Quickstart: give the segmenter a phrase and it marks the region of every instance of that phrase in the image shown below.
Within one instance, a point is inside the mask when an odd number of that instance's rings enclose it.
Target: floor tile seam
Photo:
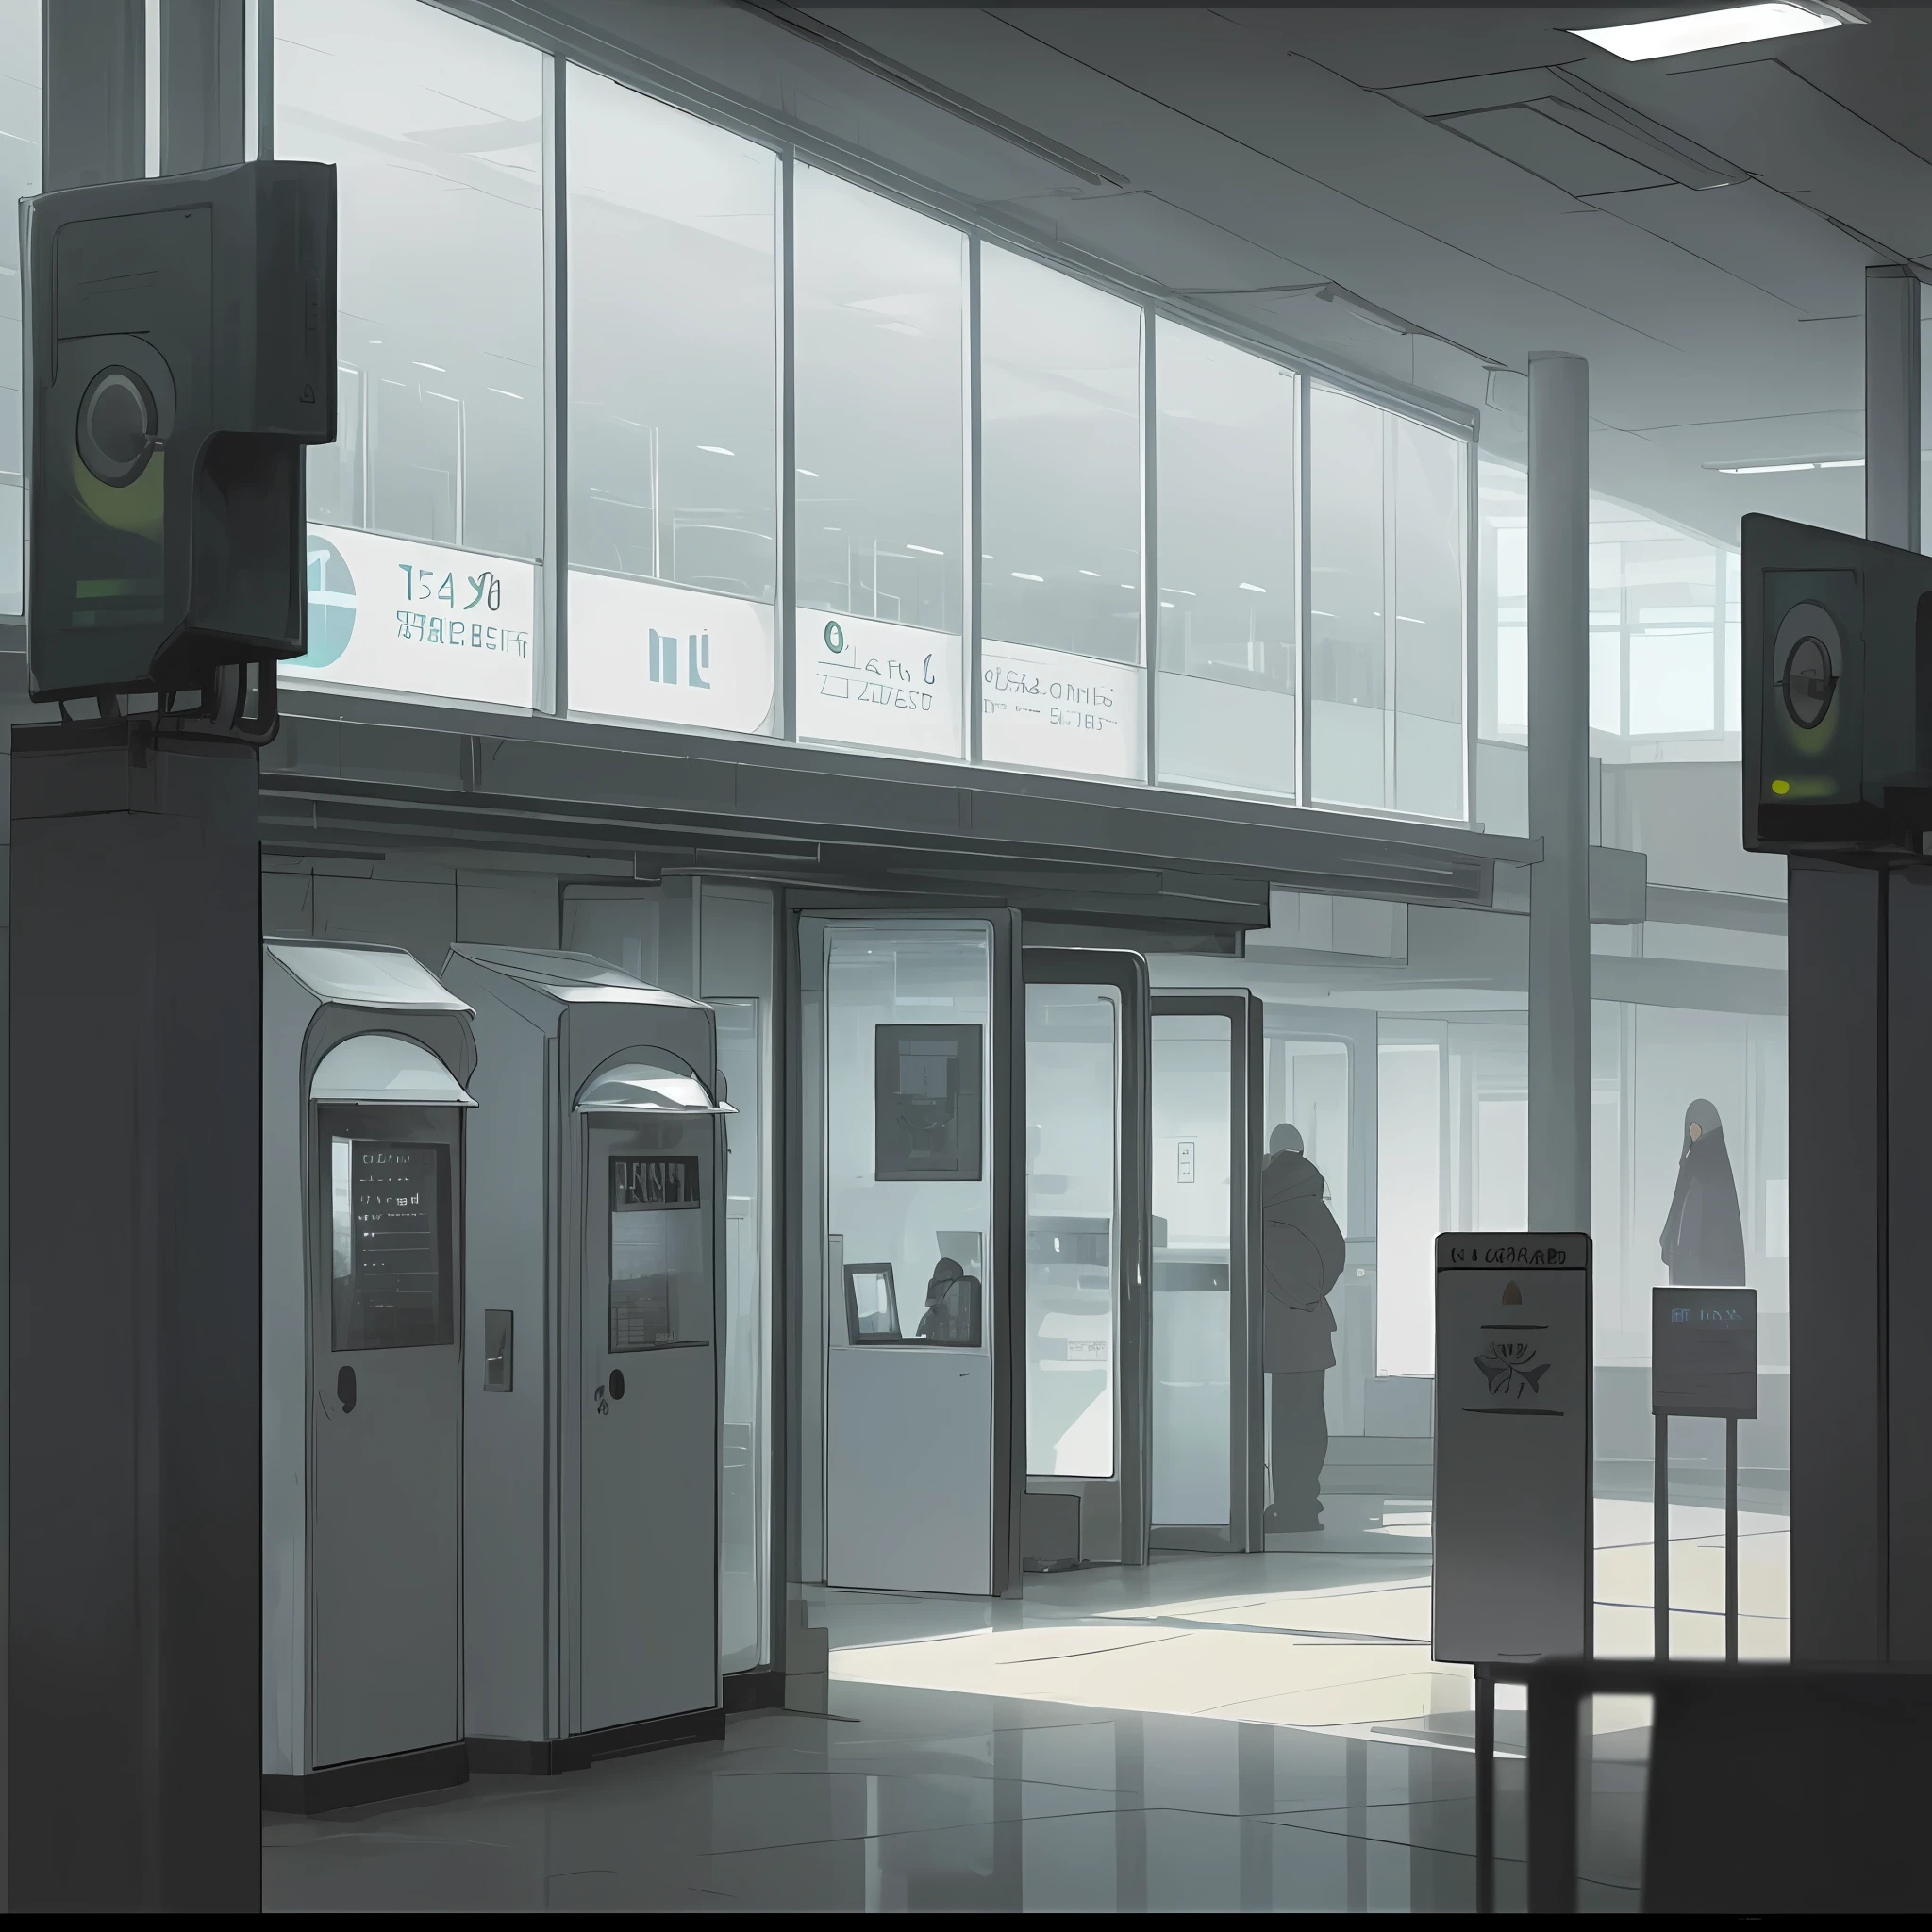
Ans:
[[[1474,1848],[1465,1851],[1451,1847],[1419,1844],[1410,1840],[1389,1838],[1367,1832],[1350,1832],[1314,1824],[1291,1823],[1273,1816],[1256,1817],[1255,1822],[1268,1825],[1273,1829],[1394,1847],[1441,1857],[1463,1858],[1474,1864],[1477,1856]],[[1514,1857],[1498,1850],[1492,1856],[1498,1865],[1526,1866],[1526,1856]]]
[[[947,1776],[974,1785],[1009,1786],[1018,1789],[1099,1792],[1117,1792],[1123,1788],[1117,1783],[1103,1785],[1082,1785],[1063,1779],[1005,1775],[995,1773],[982,1777],[963,1773],[925,1772],[774,1772],[733,1774],[741,1778],[756,1776],[785,1777],[804,1776],[820,1777],[901,1779]]]
[[[1208,1717],[1241,1704],[1260,1702],[1265,1698],[1295,1697],[1326,1694],[1336,1690],[1358,1690],[1381,1684],[1395,1683],[1421,1674],[1416,1671],[1407,1671],[1365,1679],[1352,1679],[1343,1685],[1317,1685],[1263,1693],[1260,1697],[1250,1697],[1200,1707],[1193,1715]],[[1440,1664],[1431,1659],[1431,1674],[1467,1670],[1467,1665]],[[1347,1722],[1384,1722],[1388,1720],[1365,1719]]]

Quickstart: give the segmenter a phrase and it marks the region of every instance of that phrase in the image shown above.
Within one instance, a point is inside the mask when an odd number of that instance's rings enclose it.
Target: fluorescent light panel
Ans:
[[[1792,0],[1769,0],[1769,4],[1745,5],[1659,20],[1569,31],[1625,61],[1642,61],[1821,30],[1849,24],[1838,10],[1796,3]]]

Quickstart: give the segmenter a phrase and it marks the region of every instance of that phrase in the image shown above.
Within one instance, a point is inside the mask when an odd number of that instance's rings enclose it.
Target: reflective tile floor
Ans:
[[[480,1776],[457,1791],[313,1820],[266,1819],[263,1888],[270,1909],[705,1909],[1470,1910],[1475,1903],[1470,1673],[1429,1658],[1427,1503],[1354,1498],[1331,1553],[1307,1539],[1263,1556],[1159,1555],[1148,1568],[1032,1575],[1012,1603],[809,1590],[807,1617],[831,1632],[831,1716],[767,1712],[732,1718],[724,1741],[611,1761],[559,1779]],[[1646,1710],[1631,1699],[1597,1707],[1582,1904],[1611,1911],[1635,1908]],[[1649,1654],[1651,1555],[1649,1503],[1598,1499],[1598,1641],[1605,1654]],[[1707,1507],[1674,1508],[1674,1644],[1680,1655],[1722,1654],[1722,1517]],[[1788,1537],[1783,1517],[1754,1509],[1740,1523],[1744,1655],[1786,1655]],[[1500,1763],[1498,1906],[1522,1907],[1521,1762]],[[1506,1686],[1497,1727],[1506,1753],[1522,1731]]]
[[[1472,1760],[1465,1752],[1302,1732],[1290,1728],[854,1684],[837,1690],[838,1719],[778,1712],[734,1718],[724,1741],[608,1762],[559,1781],[481,1776],[457,1793],[316,1821],[272,1820],[265,1833],[265,1902],[270,1909],[1244,1910],[1471,1910],[1474,1899]],[[1506,1800],[1501,1903],[1521,1905],[1520,1846]]]

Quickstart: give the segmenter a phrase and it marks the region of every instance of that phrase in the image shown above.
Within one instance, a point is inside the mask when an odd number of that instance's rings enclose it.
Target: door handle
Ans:
[[[354,1411],[358,1399],[357,1377],[352,1365],[344,1364],[339,1370],[336,1385],[337,1396],[344,1414]]]

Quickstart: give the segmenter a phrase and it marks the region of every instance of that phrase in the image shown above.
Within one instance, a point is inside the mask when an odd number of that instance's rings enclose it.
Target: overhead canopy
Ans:
[[[662,1050],[654,1050],[650,1058],[611,1066],[591,1076],[577,1096],[575,1110],[579,1113],[637,1112],[663,1114],[728,1114],[738,1111],[726,1102],[714,1097],[690,1066]]]
[[[264,949],[316,997],[336,1004],[402,1010],[444,1011],[469,1014],[472,1008],[453,994],[408,951],[391,947],[318,944],[275,940]]]
[[[311,1081],[310,1098],[323,1103],[470,1108],[476,1104],[440,1058],[418,1042],[388,1034],[372,1033],[353,1036],[325,1054]]]

